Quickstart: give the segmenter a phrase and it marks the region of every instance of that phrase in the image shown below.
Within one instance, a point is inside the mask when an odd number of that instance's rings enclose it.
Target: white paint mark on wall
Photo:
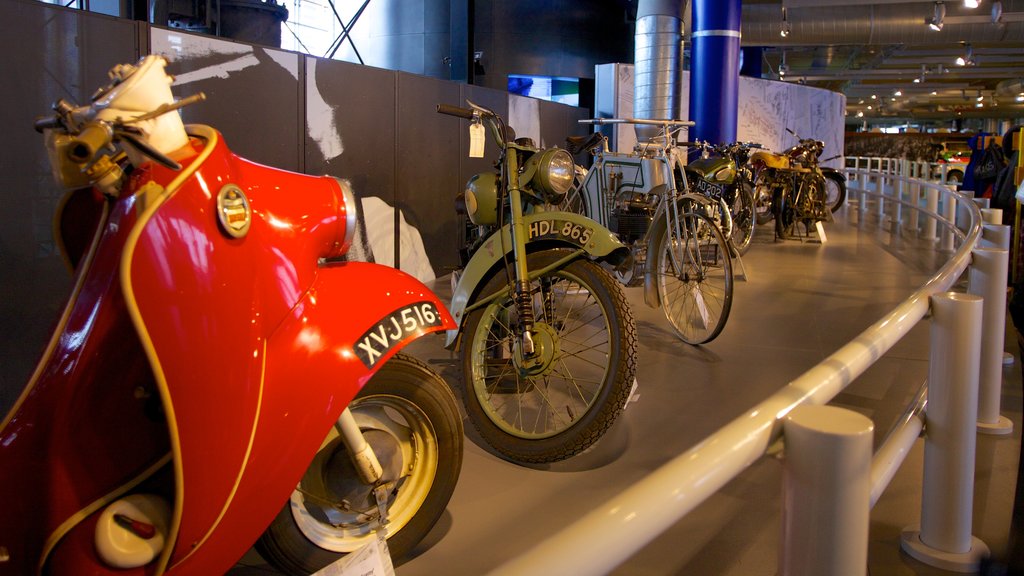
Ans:
[[[265,53],[281,67],[292,75],[294,79],[298,80],[298,54],[270,49],[265,49]]]
[[[325,101],[316,84],[316,59],[307,59],[308,68],[306,76],[307,87],[306,92],[306,119],[309,136],[316,142],[325,159],[329,160],[338,156],[344,152],[344,145],[335,120],[334,109]]]
[[[252,46],[199,35],[185,35],[165,30],[153,29],[151,33],[151,47],[152,53],[165,56],[169,61],[186,60],[207,57],[213,55],[248,54],[252,52]]]
[[[394,241],[396,237],[394,227],[394,208],[378,197],[366,197],[361,200],[362,214],[368,239],[375,263],[394,267]],[[424,282],[433,281],[436,276],[427,256],[421,236],[417,229],[406,221],[403,213],[399,210],[399,247],[400,269]]]
[[[253,66],[258,66],[260,63],[257,57],[251,54],[247,54],[233,60],[218,65],[206,67],[198,70],[181,74],[175,76],[175,86],[181,86],[194,82],[211,78],[220,78],[225,79],[229,77],[231,73],[240,71]]]

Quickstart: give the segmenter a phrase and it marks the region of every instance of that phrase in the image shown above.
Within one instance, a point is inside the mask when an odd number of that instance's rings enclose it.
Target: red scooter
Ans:
[[[447,506],[461,470],[463,432],[457,401],[443,380],[422,363],[398,351],[423,334],[457,328],[443,305],[423,284],[400,271],[380,265],[342,261],[356,228],[358,203],[345,181],[279,171],[235,157],[215,129],[183,125],[176,108],[200,98],[173,101],[163,58],[151,56],[110,70],[112,82],[82,108],[58,101],[54,116],[36,122],[46,139],[55,176],[70,191],[55,220],[60,243],[76,276],[71,297],[26,389],[0,424],[0,575],[55,574],[223,574],[254,545],[266,560],[286,573],[310,573],[386,535],[387,547],[398,562],[426,535]]]

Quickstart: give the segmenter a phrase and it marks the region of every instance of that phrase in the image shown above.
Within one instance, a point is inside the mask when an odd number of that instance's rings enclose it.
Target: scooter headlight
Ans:
[[[498,184],[498,175],[488,172],[475,175],[468,182],[464,193],[464,197],[467,215],[473,224],[487,226],[497,224]]]
[[[567,151],[559,148],[552,148],[529,157],[524,168],[524,174],[532,174],[530,181],[534,188],[542,194],[547,201],[554,203],[560,202],[573,185],[575,172],[574,163],[572,158]]]
[[[338,217],[338,231],[335,235],[328,253],[323,256],[327,258],[335,258],[346,254],[350,248],[356,235],[359,222],[359,214],[360,202],[353,192],[350,182],[339,178],[334,178],[340,189],[341,202]]]

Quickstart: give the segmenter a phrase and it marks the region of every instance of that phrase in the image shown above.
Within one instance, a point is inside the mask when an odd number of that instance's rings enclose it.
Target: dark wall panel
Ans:
[[[387,224],[393,223],[393,208],[396,202],[396,72],[317,58],[306,58],[306,172],[312,174],[327,174],[349,180],[355,193],[360,199],[379,198],[387,207],[377,202],[365,202],[375,213],[363,212],[364,232],[373,232],[376,240],[381,219]],[[393,239],[384,239],[386,254],[377,254],[370,244],[371,237],[363,235],[361,244],[350,254],[354,259],[393,262]],[[364,229],[367,224],[373,226],[373,231]]]
[[[300,56],[295,53],[172,30],[152,28],[152,52],[166,56],[170,61],[168,71],[177,77],[173,91],[179,97],[201,92],[206,93],[207,101],[181,109],[185,123],[211,124],[222,133],[229,147],[240,156],[267,165],[294,171],[302,170],[300,149],[303,122],[299,86]]]
[[[436,113],[437,103],[455,103],[459,101],[459,86],[451,82],[398,72],[398,92],[397,111],[398,123],[397,206],[403,211],[408,222],[418,230],[433,270],[439,276],[449,272],[458,261],[458,248],[454,200],[464,185],[458,174],[459,160],[459,135],[466,125],[465,121]],[[399,246],[408,240],[400,239]]]
[[[135,61],[139,57],[137,23],[52,6],[33,1],[7,0],[0,2],[0,49],[6,81],[0,85],[0,126],[4,126],[4,136],[0,149],[0,165],[4,174],[4,186],[0,187],[0,327],[0,416],[13,404],[34,368],[69,293],[72,281],[52,237],[52,217],[63,193],[51,179],[42,136],[33,129],[34,118],[46,114],[55,100],[65,98],[78,103],[87,102],[93,91],[107,81],[106,73],[113,64]]]

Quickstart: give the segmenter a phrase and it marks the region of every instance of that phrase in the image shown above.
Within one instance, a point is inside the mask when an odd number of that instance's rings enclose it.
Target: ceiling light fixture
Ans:
[[[1024,92],[1018,94],[1015,99],[1018,102],[1024,102]]]
[[[788,21],[786,8],[783,5],[782,10],[782,19],[780,31],[780,36],[784,38],[789,36],[791,30],[791,26],[789,21]]]
[[[781,61],[778,68],[778,73],[781,80],[789,71],[789,68],[786,62],[786,52],[783,50],[782,52]]]
[[[956,64],[959,66],[974,66],[976,62],[973,55],[973,47],[969,44],[965,44],[965,54],[961,56],[956,59]]]
[[[996,0],[992,3],[991,14],[992,23],[997,25],[1002,23],[1003,6],[1001,0]]]
[[[943,27],[943,22],[946,10],[944,2],[938,1],[934,5],[933,17],[925,19],[925,23],[934,31],[941,31]]]
[[[964,0],[963,4],[965,8],[972,9],[976,8],[980,5],[979,4],[978,0]]]
[[[929,94],[933,96],[934,96],[938,95],[937,91],[933,91]]]
[[[894,96],[902,96],[902,91],[898,89],[894,92]]]
[[[978,102],[983,101],[984,97],[981,92],[981,90],[979,90],[976,99]]]

